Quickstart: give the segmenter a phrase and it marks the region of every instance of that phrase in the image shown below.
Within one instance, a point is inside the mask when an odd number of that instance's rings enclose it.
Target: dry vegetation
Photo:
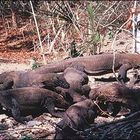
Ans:
[[[33,2],[35,12],[37,20],[43,47],[43,53],[41,49],[40,51],[40,46],[36,30],[36,27],[33,18],[30,4],[29,2],[19,1],[14,2],[10,1],[1,1],[0,16],[0,51],[1,58],[7,58],[7,59],[26,62],[30,58],[34,57],[39,60],[41,60],[41,55],[45,54],[47,58],[47,62],[51,61],[57,57],[61,59],[68,56],[68,49],[72,41],[75,40],[78,51],[87,55],[100,53],[106,50],[112,50],[108,46],[112,39],[114,34],[119,27],[126,21],[129,15],[130,9],[133,5],[133,1],[102,1],[98,2],[92,1],[55,1],[45,1]]]

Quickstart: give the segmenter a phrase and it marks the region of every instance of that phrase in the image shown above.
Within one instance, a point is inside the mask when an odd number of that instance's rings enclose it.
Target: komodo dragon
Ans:
[[[88,98],[89,93],[91,89],[89,85],[83,85],[80,90],[81,91],[77,91],[71,87],[69,89],[65,89],[60,87],[56,87],[56,89],[57,93],[61,94],[65,99],[67,101],[71,104],[79,102],[84,100]]]
[[[11,84],[10,84],[13,80],[13,88],[27,87],[34,86],[46,88],[51,90],[55,90],[55,87],[59,86],[65,88],[69,88],[69,85],[65,79],[62,74],[53,73],[41,74],[29,72],[16,71],[13,71],[9,72],[5,72],[1,74],[0,75],[0,83],[4,85],[4,86],[8,88],[9,85],[9,89]]]
[[[70,87],[74,88],[78,90],[80,89],[82,85],[88,84],[89,79],[87,75],[87,74],[84,73],[84,72],[72,67],[69,67],[65,69],[63,73],[64,77],[68,83],[69,83]]]
[[[55,92],[43,88],[31,87],[26,87],[22,88],[12,89],[0,91],[0,104],[8,110],[10,110],[11,111],[14,118],[18,121],[23,122],[22,118],[20,113],[28,112],[30,113],[33,111],[31,110],[39,111],[43,110],[46,111],[46,110],[53,116],[58,117],[62,117],[62,116],[64,112],[56,112],[55,107],[59,108],[66,109],[70,106],[68,102],[66,102],[62,96]]]
[[[110,113],[112,113],[112,116],[116,116],[119,112],[121,110],[121,106],[123,106],[129,109],[130,109],[131,112],[130,113],[137,111],[140,109],[140,88],[131,88],[121,84],[113,83],[115,84],[110,84],[102,85],[96,88],[92,89],[91,90],[89,96],[90,99],[95,100],[96,100],[97,103],[103,107],[103,109],[108,110],[106,109],[111,106],[110,105],[113,107]],[[107,103],[105,104],[103,106],[103,103]],[[105,106],[105,105],[109,105],[109,106]]]
[[[71,103],[75,103],[86,99],[86,97],[85,96],[87,96],[87,98],[90,91],[90,89],[89,85],[87,85],[89,80],[87,74],[86,74],[82,71],[80,71],[81,69],[78,70],[78,69],[71,67],[69,67],[65,69],[63,73],[64,77],[68,83],[69,83],[70,87],[69,89],[64,89],[60,87],[56,88],[56,89],[60,94],[64,96],[67,101],[68,99]],[[82,95],[86,95],[84,96]]]
[[[90,125],[90,124],[94,123],[94,120],[97,116],[98,115],[98,111],[96,106],[90,99],[86,99],[86,100],[76,103],[70,106],[66,111],[61,121],[57,124],[56,131],[55,139],[78,139],[78,137],[76,137],[76,133],[77,131],[81,131],[89,127]]]
[[[68,67],[71,65],[73,65],[77,64],[82,65],[85,67],[84,70],[88,75],[95,75],[102,74],[110,72],[112,72],[113,62],[114,55],[112,54],[103,54],[99,55],[88,56],[73,58],[66,60],[59,61],[55,63],[49,64],[46,65],[41,67],[34,70],[34,72],[39,73],[57,72],[62,72]],[[120,81],[125,81],[127,74],[127,70],[128,70],[134,67],[140,66],[140,55],[138,54],[116,54],[115,57],[114,69],[117,70],[119,69],[118,77]]]

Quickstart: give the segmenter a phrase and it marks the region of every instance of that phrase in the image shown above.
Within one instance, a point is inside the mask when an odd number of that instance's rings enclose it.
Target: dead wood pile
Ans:
[[[132,114],[125,118],[118,120],[112,121],[108,123],[94,126],[81,132],[78,132],[80,136],[81,137],[85,139],[101,139],[99,140],[106,139],[140,139],[140,111],[139,111]]]

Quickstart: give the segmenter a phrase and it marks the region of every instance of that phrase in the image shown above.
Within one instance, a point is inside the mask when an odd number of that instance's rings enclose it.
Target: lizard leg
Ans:
[[[53,102],[55,102],[53,98],[49,97],[48,96],[45,100],[43,107],[47,108],[48,111],[52,116],[57,117],[62,117],[64,113],[65,112],[56,112],[55,109],[55,103]]]
[[[64,139],[64,136],[63,136],[63,129],[62,129],[63,127],[62,127],[64,123],[64,121],[62,120],[56,125],[56,133],[55,134],[54,140],[57,140],[57,139]],[[59,124],[60,124],[60,127]],[[61,124],[60,123],[61,123]]]
[[[138,70],[134,71],[133,78],[132,77],[130,82],[132,86],[133,84],[133,86],[138,83],[140,82],[140,76],[138,71],[136,71]]]
[[[63,74],[58,74],[60,75],[56,76],[56,81],[55,79],[54,84],[57,86],[55,87],[59,86],[63,88],[69,89],[68,88],[71,86],[69,84],[64,77]]]
[[[59,87],[56,87],[56,92],[61,95],[66,99],[69,97],[68,94],[69,89],[65,89],[61,87],[57,86]]]
[[[11,79],[6,79],[4,83],[3,84],[2,88],[3,90],[12,89],[13,84],[14,86],[14,81]]]
[[[69,123],[70,120],[66,117],[64,117],[60,122],[56,124],[56,132],[54,140],[55,138],[55,140],[60,139],[68,139],[69,137],[73,137],[76,133],[77,132],[73,130],[69,125],[70,121]]]
[[[21,123],[25,124],[25,121],[27,121],[31,120],[31,118],[21,117],[21,114],[19,105],[15,99],[13,97],[12,99],[12,106],[11,111],[13,116],[15,120]]]
[[[89,109],[88,112],[88,119],[87,117],[88,122],[90,125],[94,123],[94,121],[97,116],[97,112],[92,110],[93,109]]]
[[[86,84],[82,86],[81,89],[81,95],[86,95],[84,96],[89,97],[89,94],[91,90],[91,87],[87,84]]]
[[[12,78],[6,78],[2,81],[4,82],[0,85],[0,90],[3,90],[12,89],[12,87],[14,84],[14,82]]]
[[[133,67],[128,63],[127,63],[125,64],[124,64],[119,68],[118,79],[121,83],[124,83],[126,81],[127,75],[127,70],[128,70]]]

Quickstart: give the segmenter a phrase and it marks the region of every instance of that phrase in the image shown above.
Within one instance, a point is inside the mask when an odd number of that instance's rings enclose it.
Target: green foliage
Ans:
[[[33,59],[30,61],[31,68],[32,70],[38,68],[39,67],[38,63],[37,63],[35,58],[31,58]]]
[[[109,31],[108,33],[109,39],[112,39],[113,37],[113,32]]]
[[[95,44],[99,44],[98,43],[100,40],[100,35],[97,31],[96,34],[94,36],[93,40]]]
[[[93,50],[91,50],[93,53],[94,54],[98,53],[97,52],[97,46],[101,40],[100,39],[100,34],[97,30],[96,32],[94,27],[95,23],[94,24],[95,17],[95,13],[93,8],[91,4],[91,2],[88,6],[87,4],[87,11],[89,19],[89,27],[88,27],[90,31],[89,37],[89,41],[87,41],[91,44],[89,45],[88,46],[92,45],[91,46],[90,50],[91,48]]]
[[[87,43],[88,48],[91,50],[92,54],[96,54],[97,52],[97,46],[100,39],[100,34],[99,36],[98,31],[96,34],[91,36],[89,41]]]
[[[95,16],[94,15],[94,11],[91,4],[87,5],[87,10],[89,17],[89,21],[90,19],[91,24],[93,24]]]

